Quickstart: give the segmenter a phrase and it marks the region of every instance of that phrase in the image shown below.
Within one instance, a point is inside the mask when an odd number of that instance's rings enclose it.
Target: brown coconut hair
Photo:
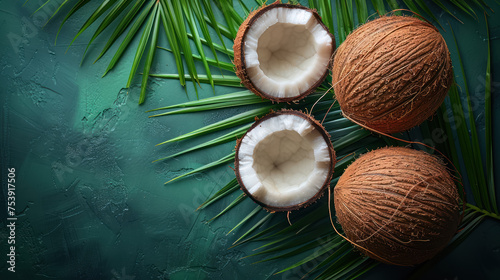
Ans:
[[[456,232],[460,221],[459,195],[454,181],[440,159],[424,152],[402,147],[387,147],[366,153],[349,166],[339,180],[334,190],[334,201],[337,218],[350,242],[354,242],[357,248],[367,256],[388,264],[405,265],[415,265],[433,257],[446,245]]]
[[[409,16],[384,16],[362,25],[349,35],[336,52],[332,72],[332,82],[334,86],[335,96],[339,103],[345,117],[363,125],[374,131],[389,133],[401,132],[420,124],[434,114],[443,101],[453,81],[451,60],[449,51],[445,41],[436,27],[428,22]]]

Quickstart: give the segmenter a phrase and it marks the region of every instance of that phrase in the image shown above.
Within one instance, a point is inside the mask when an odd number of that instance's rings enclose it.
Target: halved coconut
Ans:
[[[283,110],[266,115],[257,121],[237,143],[236,149],[235,170],[237,179],[243,191],[257,203],[270,211],[291,211],[310,204],[320,197],[323,191],[327,187],[331,180],[336,159],[334,151],[328,134],[322,126],[310,116],[298,111],[288,110]]]
[[[237,75],[248,89],[260,96],[278,102],[287,102],[301,99],[314,91],[327,76],[331,58],[335,48],[335,39],[322,22],[320,16],[313,10],[298,5],[282,4],[278,1],[273,4],[261,8],[251,13],[240,27],[233,47],[235,56],[234,61]]]

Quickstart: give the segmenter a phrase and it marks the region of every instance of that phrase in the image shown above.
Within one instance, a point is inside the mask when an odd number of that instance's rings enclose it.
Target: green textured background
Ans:
[[[62,14],[41,28],[55,8],[49,5],[36,14],[31,14],[45,1],[31,1],[23,7],[23,1],[1,0],[0,5],[0,78],[2,139],[1,143],[2,205],[0,209],[0,279],[268,279],[299,279],[306,270],[299,268],[284,274],[271,277],[273,273],[293,263],[297,258],[252,265],[253,259],[240,259],[258,246],[254,244],[228,249],[241,232],[225,234],[255,207],[249,199],[213,223],[204,223],[225,207],[238,193],[202,211],[194,211],[208,196],[234,177],[232,170],[226,166],[164,186],[167,180],[226,155],[235,145],[231,143],[163,162],[151,163],[156,159],[200,142],[205,138],[159,147],[155,144],[234,114],[238,109],[149,119],[146,110],[189,100],[177,81],[150,80],[146,104],[137,106],[140,81],[139,75],[130,89],[124,88],[134,53],[132,49],[126,52],[124,58],[108,76],[101,78],[111,57],[107,55],[99,62],[92,64],[97,52],[105,44],[106,35],[96,40],[86,60],[79,66],[90,32],[84,33],[66,53],[69,43],[98,1],[91,3],[65,25],[55,46],[54,41]],[[494,279],[500,275],[500,223],[486,220],[469,238],[431,271],[425,279]],[[480,135],[484,134],[483,100],[486,59],[485,22],[481,11],[476,9],[480,20],[474,20],[462,13],[456,14],[464,21],[463,25],[441,12],[435,12],[447,31],[444,35],[452,52],[455,68],[459,67],[448,23],[453,26],[464,61]],[[6,187],[6,168],[16,168],[16,210],[18,214],[16,233],[16,273],[7,272]],[[494,127],[499,128],[500,83],[494,71],[500,66],[500,17],[493,13],[489,20],[492,54],[493,80],[492,84]],[[380,266],[364,278],[395,279],[403,277],[411,269],[386,266]],[[152,73],[176,73],[175,65],[170,54],[159,51]],[[214,96],[209,86],[204,85],[199,97]],[[217,88],[217,95],[233,91],[227,88]],[[500,6],[493,1],[486,1],[499,13]],[[194,92],[190,84],[187,95],[194,100]],[[494,133],[494,148],[498,140],[498,128]],[[463,88],[462,78],[458,76],[459,84]]]

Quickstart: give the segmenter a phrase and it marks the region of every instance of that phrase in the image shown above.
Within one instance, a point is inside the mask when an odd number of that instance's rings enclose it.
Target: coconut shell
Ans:
[[[235,174],[242,191],[256,203],[268,211],[273,212],[280,212],[291,211],[306,207],[317,201],[323,194],[329,185],[332,179],[335,165],[336,163],[336,154],[330,139],[330,136],[323,126],[315,119],[311,116],[300,111],[283,109],[279,111],[272,112],[257,120],[247,131],[242,138],[238,139],[235,148],[236,152],[235,157]],[[241,178],[239,165],[240,159],[239,151],[241,145],[241,141],[248,133],[250,131],[259,126],[262,122],[279,115],[294,115],[307,120],[318,130],[324,139],[328,146],[329,156],[331,160],[331,164],[329,167],[328,175],[319,191],[313,197],[302,203],[286,207],[277,207],[265,204],[253,196],[247,189]]]
[[[349,240],[357,244],[357,248],[370,257],[385,263],[405,266],[418,264],[433,257],[446,245],[456,232],[460,221],[459,206],[459,196],[455,185],[445,166],[439,159],[424,152],[400,147],[378,149],[363,155],[347,168],[334,189],[334,199],[337,218]]]
[[[404,131],[420,124],[434,114],[443,101],[452,83],[452,66],[449,51],[444,39],[436,28],[429,23],[413,17],[401,16],[384,16],[363,25],[350,34],[337,50],[332,71],[332,82],[334,86],[335,95],[345,116],[350,119],[365,126],[371,130],[386,133],[394,133]]]
[[[309,89],[298,96],[287,98],[279,98],[267,94],[255,86],[250,79],[246,69],[245,59],[243,47],[245,44],[245,40],[246,34],[252,25],[258,18],[271,9],[282,7],[292,9],[302,9],[311,11],[311,12],[321,26],[328,31],[328,29],[323,23],[318,13],[314,10],[298,5],[284,4],[279,0],[269,5],[264,5],[258,9],[250,13],[248,16],[240,26],[233,44],[235,72],[240,79],[242,84],[251,91],[262,98],[277,102],[284,102],[297,101],[302,99],[314,92],[315,89],[321,84],[328,74],[328,71],[325,71],[324,75],[314,84]],[[329,32],[332,39],[332,56],[335,49],[335,37]]]

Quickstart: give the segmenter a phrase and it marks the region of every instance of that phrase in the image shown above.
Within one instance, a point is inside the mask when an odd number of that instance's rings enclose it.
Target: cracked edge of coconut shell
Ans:
[[[283,212],[292,211],[308,207],[322,197],[332,180],[335,166],[337,161],[336,158],[336,154],[331,141],[330,135],[318,120],[314,119],[312,116],[296,110],[290,109],[283,109],[279,111],[272,111],[261,118],[256,118],[256,122],[251,126],[243,136],[236,141],[235,154],[235,165],[234,169],[237,180],[241,190],[256,203],[261,206],[267,211],[272,213],[277,212]],[[292,206],[280,207],[271,206],[264,203],[253,197],[253,195],[249,193],[242,181],[239,171],[239,151],[242,140],[250,131],[266,120],[279,115],[294,115],[302,118],[310,122],[321,135],[327,144],[329,154],[331,161],[326,179],[318,192],[306,201]]]
[[[286,4],[281,3],[281,0],[277,0],[277,1],[269,5],[264,4],[262,7],[250,13],[243,23],[240,26],[233,44],[235,73],[240,79],[242,84],[251,91],[262,98],[265,99],[280,103],[285,102],[299,101],[314,92],[317,87],[321,85],[328,75],[333,65],[333,55],[336,49],[336,44],[335,37],[324,23],[315,9],[311,9],[300,5]],[[247,32],[255,21],[266,12],[271,9],[280,7],[295,9],[301,9],[310,11],[320,25],[325,29],[332,40],[332,49],[329,62],[323,76],[307,90],[299,95],[294,97],[280,98],[269,95],[256,87],[250,79],[246,70],[246,63],[243,49]]]

